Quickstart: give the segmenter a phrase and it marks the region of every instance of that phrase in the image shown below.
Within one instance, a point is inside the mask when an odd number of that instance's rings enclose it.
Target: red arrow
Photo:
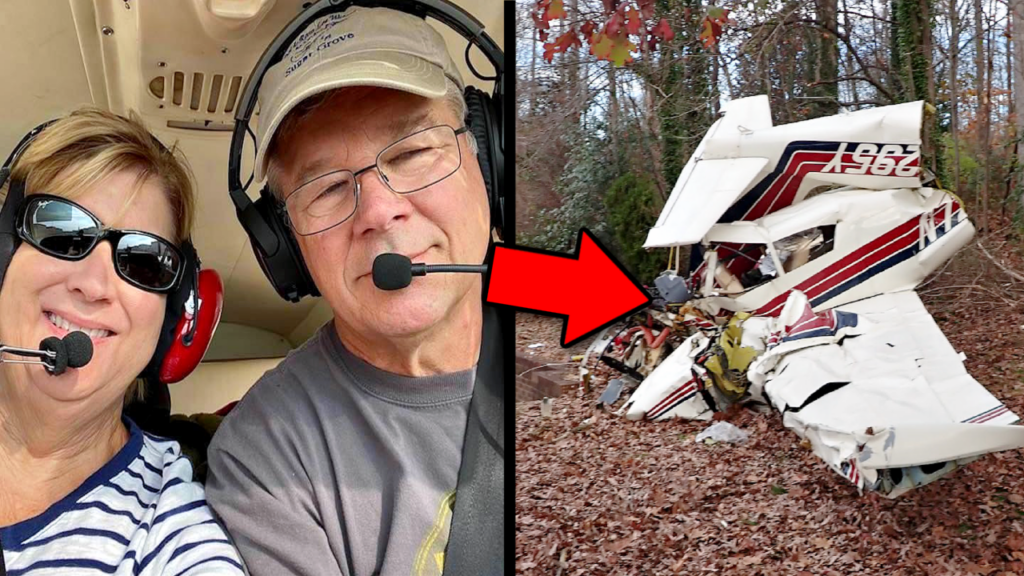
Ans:
[[[486,294],[486,302],[545,314],[566,317],[560,344],[567,347],[622,318],[648,305],[651,299],[646,291],[606,250],[587,229],[581,228],[576,245],[576,254],[570,255],[522,247],[495,247]]]

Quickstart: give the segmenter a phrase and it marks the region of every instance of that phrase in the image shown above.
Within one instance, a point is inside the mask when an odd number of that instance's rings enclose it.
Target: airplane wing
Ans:
[[[666,247],[699,243],[703,236],[754,181],[768,164],[768,158],[699,159],[691,158],[677,182],[662,214],[655,226],[649,232],[644,248]],[[704,199],[697,203],[681,201],[694,190],[701,190]]]
[[[726,104],[723,110],[724,115],[711,127],[683,169],[655,226],[650,231],[643,248],[664,247],[697,243],[709,229],[759,176],[769,163],[769,158],[756,156],[740,157],[739,140],[742,135],[772,127],[768,97],[762,95],[733,101]]]
[[[982,454],[1024,446],[1024,426],[1010,426],[1020,419],[967,373],[962,361],[913,290],[875,296],[833,310],[856,315],[861,334],[841,340],[785,352],[785,343],[758,360],[776,356],[764,382],[764,393],[782,414],[784,425],[811,442],[814,452],[833,468],[861,488],[875,489],[892,497],[933,480]]]

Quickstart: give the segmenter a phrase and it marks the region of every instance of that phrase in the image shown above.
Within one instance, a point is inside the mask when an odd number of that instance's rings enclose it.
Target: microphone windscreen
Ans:
[[[68,366],[68,353],[64,341],[54,336],[50,336],[41,341],[39,348],[45,351],[51,351],[55,353],[55,357],[48,359],[44,359],[44,363],[48,372],[53,375],[59,375],[63,373]]]
[[[405,288],[412,282],[412,264],[409,258],[400,254],[392,253],[385,253],[377,256],[374,260],[372,274],[374,284],[378,289],[390,291]]]
[[[70,368],[79,368],[84,366],[91,360],[93,353],[93,346],[90,337],[82,331],[75,331],[68,334],[64,337],[63,341],[67,354],[67,363]]]

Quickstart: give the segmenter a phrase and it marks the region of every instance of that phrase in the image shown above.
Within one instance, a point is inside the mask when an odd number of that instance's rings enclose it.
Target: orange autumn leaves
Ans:
[[[532,16],[543,43],[543,56],[548,62],[552,62],[556,54],[564,53],[573,48],[582,48],[584,40],[588,43],[590,53],[599,59],[611,61],[617,66],[623,66],[632,62],[639,45],[645,51],[654,51],[661,42],[670,42],[676,34],[665,17],[655,20],[654,0],[603,0],[604,12],[595,20],[585,19],[580,26],[573,25],[556,37],[551,39],[550,24],[552,20],[570,19],[563,0],[537,0]],[[700,38],[706,47],[713,47],[722,33],[722,26],[729,22],[727,9],[711,6],[702,20]]]
[[[702,22],[702,29],[700,37],[706,48],[710,48],[715,44],[722,33],[722,26],[728,22],[729,9],[714,6],[710,6],[705,17]]]

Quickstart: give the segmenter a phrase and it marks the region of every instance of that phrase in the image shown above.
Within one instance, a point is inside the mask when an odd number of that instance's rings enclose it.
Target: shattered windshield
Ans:
[[[713,252],[717,254],[717,263],[712,292],[733,295],[748,291],[793,271],[832,251],[835,237],[835,224],[808,229],[772,242],[770,246],[766,244],[711,243],[711,250],[707,251],[702,266],[694,273],[694,282],[703,287],[705,272]]]

